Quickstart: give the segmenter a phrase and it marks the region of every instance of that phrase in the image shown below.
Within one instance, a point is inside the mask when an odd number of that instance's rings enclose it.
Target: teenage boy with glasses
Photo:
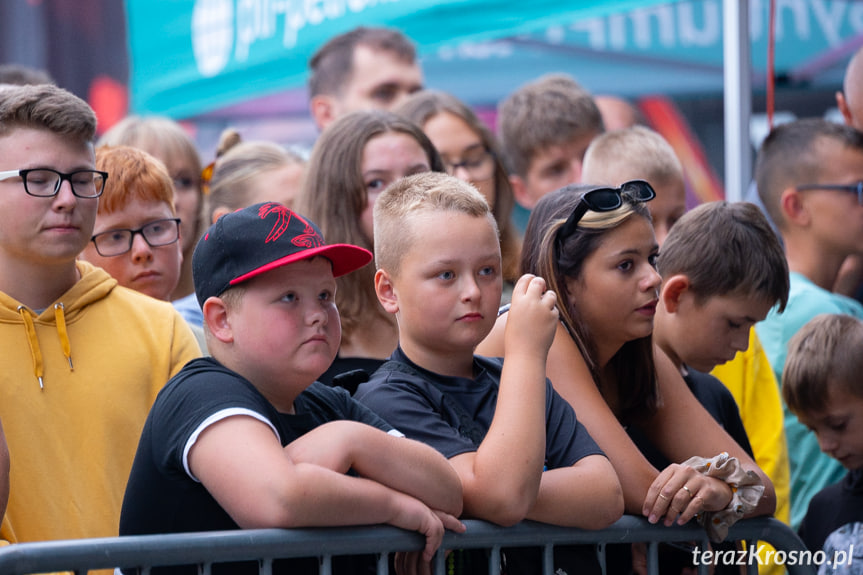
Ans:
[[[841,313],[863,318],[863,305],[852,299],[832,292],[842,263],[850,255],[863,254],[863,212],[858,183],[863,181],[863,134],[848,126],[817,119],[805,119],[776,127],[763,142],[756,163],[756,181],[761,200],[781,235],[790,272],[790,291],[787,306],[781,314],[775,308],[755,327],[777,378],[781,383],[789,339],[808,321],[820,313]],[[796,529],[805,514],[810,497],[824,487],[839,480],[843,474],[841,465],[820,451],[815,437],[784,405],[784,421],[789,450],[791,481],[791,525]]]
[[[191,332],[172,306],[118,286],[108,273],[76,258],[91,239],[100,196],[110,179],[95,170],[93,143],[97,118],[83,100],[53,85],[7,87],[0,91],[0,232],[0,394],[0,413],[12,457],[10,497],[0,536],[11,542],[115,536],[123,493],[145,417],[159,390],[187,361],[201,354]]]

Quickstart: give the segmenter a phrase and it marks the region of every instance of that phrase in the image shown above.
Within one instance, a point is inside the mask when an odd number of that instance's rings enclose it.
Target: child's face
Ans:
[[[57,195],[50,197],[34,197],[27,194],[22,179],[15,177],[0,182],[0,266],[13,262],[35,265],[52,265],[72,263],[90,239],[97,212],[98,198],[79,198],[72,193],[70,182],[64,180]],[[18,128],[0,139],[0,171],[15,170],[39,167],[52,169],[64,173],[82,169],[95,169],[95,158],[92,144],[73,142],[44,129]]]
[[[361,165],[362,176],[367,192],[367,204],[360,216],[361,229],[369,242],[373,242],[373,212],[374,204],[378,196],[389,184],[402,177],[430,171],[431,169],[427,154],[420,144],[410,135],[400,132],[387,132],[370,139],[364,147]]]
[[[698,302],[691,289],[681,293],[675,313],[670,314],[663,307],[662,339],[668,341],[677,360],[701,372],[709,372],[715,367],[733,359],[737,352],[747,350],[752,326],[766,317],[774,302],[746,295],[729,295],[713,296]]]
[[[863,467],[863,398],[846,392],[837,386],[830,384],[831,392],[824,410],[816,413],[804,413],[798,414],[799,421],[814,432],[818,440],[820,449],[838,461],[847,469],[858,469]]]
[[[522,186],[515,186],[516,198],[522,206],[531,210],[543,196],[568,184],[581,182],[582,163],[585,153],[591,141],[596,137],[599,133],[589,133],[566,143],[552,145],[536,151],[530,161]]]
[[[671,228],[684,214],[686,210],[686,198],[685,185],[682,179],[673,178],[666,181],[651,182],[656,191],[656,197],[646,204],[651,214],[657,242],[661,247]]]
[[[248,281],[245,292],[236,307],[228,311],[228,320],[233,341],[231,352],[235,369],[257,386],[268,386],[276,390],[283,385],[287,377],[305,387],[312,383],[329,367],[337,352],[341,337],[340,320],[334,298],[336,285],[329,259],[318,257],[293,263],[266,272]]]
[[[416,352],[444,357],[452,353],[459,354],[471,353],[493,327],[500,303],[502,287],[499,241],[488,216],[474,217],[463,213],[435,211],[416,215],[409,223],[417,240],[402,257],[398,276],[391,278],[398,307],[397,315],[401,345]]]
[[[484,196],[493,210],[495,202],[495,160],[482,141],[481,137],[461,118],[447,112],[443,112],[430,118],[422,128],[440,154],[450,174],[473,184]],[[448,167],[454,164],[461,164],[459,168],[452,170]]]
[[[92,240],[81,254],[82,258],[102,268],[117,280],[119,284],[158,299],[168,301],[179,279],[182,261],[181,242],[177,241],[164,245],[150,246],[143,233],[154,233],[149,230],[159,229],[171,231],[174,224],[168,220],[176,217],[167,203],[158,201],[145,201],[136,198],[130,201],[121,209],[109,214],[97,215],[93,235],[110,233],[119,230],[144,230],[140,233],[133,234],[131,249],[125,253],[107,257],[99,254]],[[160,239],[154,242],[161,243]]]
[[[606,232],[598,248],[584,260],[580,278],[566,278],[567,286],[570,296],[570,305],[576,308],[594,338],[601,360],[606,361],[626,342],[648,336],[652,333],[660,280],[654,266],[658,249],[651,224],[643,217],[633,215],[617,227]]]

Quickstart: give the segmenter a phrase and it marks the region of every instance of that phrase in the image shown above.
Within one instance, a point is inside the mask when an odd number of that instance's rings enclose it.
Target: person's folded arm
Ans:
[[[448,461],[432,447],[417,441],[386,433],[374,427],[353,421],[334,421],[313,430],[285,447],[285,452],[296,462],[312,462],[343,473],[352,468],[360,475],[418,498],[431,508],[441,510],[458,517],[462,511],[462,489],[459,477]]]
[[[651,465],[632,441],[597,387],[578,348],[562,324],[558,324],[554,339],[549,350],[546,372],[555,389],[573,408],[578,418],[608,458],[617,474],[622,488],[626,513],[640,514],[649,488],[659,472]],[[492,332],[482,343],[479,349],[485,354],[498,355],[502,352],[503,330],[509,320],[508,313],[500,316]]]
[[[425,556],[429,559],[442,540],[444,528],[463,530],[462,524],[452,515],[431,509],[418,499],[373,480],[349,475],[314,463],[295,462],[287,455],[270,427],[255,418],[241,415],[227,418],[205,428],[188,454],[190,471],[241,528],[335,526],[358,525],[385,523],[422,533],[426,536]]]
[[[449,459],[462,480],[465,514],[502,525],[511,525],[524,519],[536,501],[545,458],[546,422],[546,396],[545,359],[557,320],[556,299],[554,293],[546,290],[545,280],[525,274],[517,283],[513,291],[510,319],[505,336],[505,357],[494,416],[485,437],[475,452],[460,454]]]
[[[584,457],[571,466],[545,471],[542,476],[539,493],[534,506],[527,515],[528,519],[559,525],[589,529],[603,529],[618,520],[624,512],[623,494],[616,473],[606,456],[595,454]]]

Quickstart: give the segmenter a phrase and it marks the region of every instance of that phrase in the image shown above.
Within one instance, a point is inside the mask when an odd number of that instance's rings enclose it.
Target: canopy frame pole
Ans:
[[[749,0],[723,0],[723,60],[724,82],[724,148],[725,170],[725,196],[728,201],[739,201],[743,199],[752,177],[752,157],[749,130],[752,107],[751,43],[749,29]]]

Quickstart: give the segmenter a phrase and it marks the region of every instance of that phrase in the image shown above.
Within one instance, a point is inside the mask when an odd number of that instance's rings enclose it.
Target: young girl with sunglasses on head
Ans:
[[[645,515],[651,523],[682,524],[699,515],[714,540],[722,539],[726,527],[742,516],[771,514],[776,504],[771,481],[698,402],[670,360],[654,346],[651,337],[661,278],[654,268],[658,250],[646,202],[655,196],[653,189],[644,181],[631,181],[616,189],[572,184],[543,197],[532,212],[526,231],[522,252],[522,272],[539,275],[557,294],[561,321],[548,356],[547,374],[557,391],[568,400],[614,466],[623,487],[626,513]],[[477,348],[478,355],[502,355],[507,313],[502,313],[492,333]],[[661,470],[652,465],[630,436],[642,436],[673,464]]]

